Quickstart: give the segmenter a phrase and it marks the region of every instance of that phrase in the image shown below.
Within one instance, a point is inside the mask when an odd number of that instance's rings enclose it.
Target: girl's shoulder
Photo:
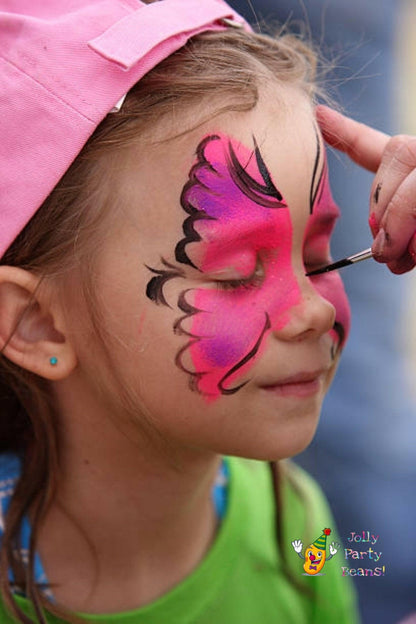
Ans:
[[[249,513],[264,525],[262,530],[267,532],[266,525],[270,527],[277,515],[279,519],[283,533],[289,537],[287,545],[290,553],[292,549],[291,544],[292,539],[301,539],[306,543],[312,542],[316,537],[315,533],[325,527],[331,528],[333,537],[337,536],[335,521],[327,499],[321,487],[311,475],[291,460],[279,460],[276,470],[276,464],[262,461],[237,458],[226,458],[230,466],[230,502],[236,497],[243,499],[249,499],[251,503]]]
[[[286,513],[290,512],[302,514],[305,510],[308,516],[318,510],[322,510],[326,513],[330,514],[329,504],[321,487],[313,477],[291,459],[278,461],[278,480]],[[244,475],[245,486],[259,492],[259,496],[264,496],[264,489],[272,491],[270,462],[232,457],[227,457],[225,462],[232,467],[231,473],[234,477]]]

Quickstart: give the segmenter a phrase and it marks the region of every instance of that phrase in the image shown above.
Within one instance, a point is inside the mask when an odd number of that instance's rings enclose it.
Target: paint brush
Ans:
[[[307,276],[311,276],[339,269],[346,266],[351,265],[356,263],[373,257],[371,248],[367,249],[346,258],[340,260],[316,270],[311,271],[305,274]]]

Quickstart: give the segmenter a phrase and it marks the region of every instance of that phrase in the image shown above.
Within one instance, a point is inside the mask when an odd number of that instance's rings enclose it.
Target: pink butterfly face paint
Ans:
[[[241,387],[235,380],[248,370],[262,350],[267,334],[273,329],[281,328],[287,321],[287,312],[301,297],[291,264],[292,228],[290,213],[285,201],[273,183],[256,145],[254,152],[226,137],[209,136],[199,147],[198,158],[182,195],[182,204],[190,215],[186,236],[177,247],[177,254],[218,283],[195,291],[192,298],[193,309],[198,311],[193,316],[191,335],[196,338],[189,346],[192,362],[198,374],[198,389],[208,396],[233,393]]]
[[[191,386],[210,399],[235,393],[248,382],[242,380],[263,351],[269,332],[284,328],[290,317],[290,309],[301,301],[301,292],[292,267],[292,222],[287,204],[272,180],[255,141],[254,151],[223,135],[209,135],[198,145],[197,161],[191,170],[181,197],[181,206],[188,215],[183,224],[184,237],[176,244],[175,257],[178,264],[196,269],[205,280],[200,287],[183,290],[178,298],[178,307],[184,314],[175,322],[174,331],[189,338],[176,356],[176,364],[191,377]],[[163,294],[163,287],[167,280],[185,276],[185,270],[162,260],[165,270],[150,269],[155,275],[147,285],[147,296],[157,303],[167,304]],[[312,197],[319,156],[319,149],[311,189],[311,212],[314,205],[319,204],[319,213],[325,213],[329,205],[329,189],[322,176]],[[311,221],[308,244],[318,248],[325,236],[322,217]],[[319,292],[334,296],[324,284],[319,284]],[[334,333],[334,344],[343,340],[339,330]],[[341,312],[340,324],[346,321]],[[341,305],[342,295],[336,301]]]

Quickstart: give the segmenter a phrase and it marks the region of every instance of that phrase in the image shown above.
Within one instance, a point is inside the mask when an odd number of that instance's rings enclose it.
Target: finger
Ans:
[[[382,161],[373,182],[370,200],[370,225],[374,236],[378,231],[379,227],[385,227],[385,219],[383,218],[400,186],[406,177],[412,174],[416,167],[416,137],[400,135],[390,139],[383,154]],[[411,178],[409,193],[414,197],[416,194],[416,180],[413,175]],[[410,197],[400,197],[400,200],[404,199],[406,206],[412,198]]]
[[[402,274],[411,270],[416,266],[416,233],[411,240],[408,247],[402,257],[387,263],[388,268],[395,274]],[[373,257],[378,260],[377,256]]]
[[[415,267],[415,261],[411,254],[407,253],[400,259],[386,264],[391,272],[395,274],[402,274],[407,272],[411,270]]]
[[[416,234],[415,234],[412,239],[408,247],[408,251],[410,254],[413,260],[415,267],[416,265]]]
[[[409,245],[416,233],[416,169],[413,169],[410,174],[406,176],[402,182],[398,187],[389,201],[380,221],[380,229],[373,243],[372,249],[374,257],[379,261],[390,263],[401,259],[408,253]]]
[[[366,125],[355,121],[326,106],[320,105],[316,107],[316,117],[326,142],[337,149],[344,152],[359,165],[373,172],[377,171],[382,159],[382,155],[390,137],[386,134],[376,130]]]

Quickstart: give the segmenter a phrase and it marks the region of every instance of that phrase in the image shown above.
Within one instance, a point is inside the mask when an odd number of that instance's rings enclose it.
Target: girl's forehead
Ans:
[[[308,100],[299,92],[287,89],[287,94],[269,92],[262,95],[254,109],[243,113],[226,113],[190,131],[167,141],[149,142],[131,150],[126,165],[121,168],[116,185],[126,209],[133,212],[133,218],[152,240],[160,240],[170,227],[177,229],[183,214],[181,199],[184,187],[192,175],[199,158],[198,151],[209,137],[218,136],[219,140],[210,150],[208,166],[214,169],[212,180],[215,180],[215,163],[227,157],[223,153],[227,143],[231,144],[243,169],[253,172],[256,167],[256,146],[273,181],[290,206],[304,205],[310,195],[313,176],[322,170],[324,159],[322,144],[314,119],[313,110]],[[226,197],[236,187],[225,180],[223,184],[217,183],[213,192]]]

